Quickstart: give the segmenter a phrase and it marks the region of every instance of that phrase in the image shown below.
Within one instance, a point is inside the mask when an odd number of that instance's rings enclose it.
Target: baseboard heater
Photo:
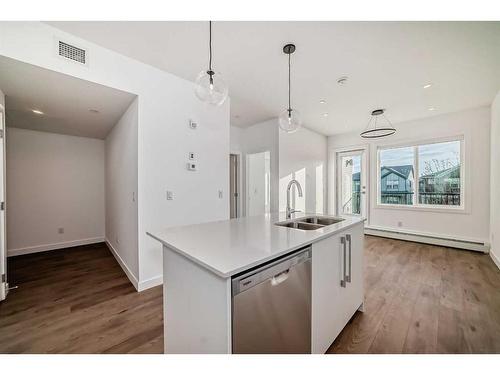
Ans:
[[[488,253],[490,247],[489,243],[449,238],[426,234],[420,234],[387,229],[380,229],[371,227],[365,227],[365,234],[381,237],[391,238],[414,242],[423,243],[447,247],[470,250]]]

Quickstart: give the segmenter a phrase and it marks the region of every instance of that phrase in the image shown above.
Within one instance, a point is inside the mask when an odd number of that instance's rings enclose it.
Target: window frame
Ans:
[[[386,208],[403,210],[407,210],[447,212],[467,213],[466,206],[466,194],[465,190],[466,182],[466,158],[465,139],[464,134],[450,137],[428,140],[422,140],[410,142],[403,142],[395,144],[381,144],[376,146],[376,191],[375,208]],[[460,143],[460,205],[438,205],[422,204],[418,203],[418,196],[420,187],[419,180],[419,156],[418,147],[428,145],[452,142],[458,142]],[[413,204],[409,205],[389,203],[381,203],[381,164],[380,155],[381,151],[400,148],[412,147],[414,154],[413,162],[414,164],[414,178],[413,182],[414,194]]]

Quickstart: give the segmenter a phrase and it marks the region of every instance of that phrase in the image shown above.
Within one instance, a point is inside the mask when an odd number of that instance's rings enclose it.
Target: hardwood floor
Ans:
[[[487,255],[447,248],[366,236],[365,249],[365,312],[356,314],[329,349],[329,353],[500,353],[500,272]],[[18,285],[0,305],[0,353],[161,353],[163,349],[162,288],[158,287],[140,293],[136,292],[104,244],[98,244],[10,258],[8,263],[11,285]]]
[[[402,241],[365,236],[365,313],[357,312],[329,349],[328,353],[500,353],[500,272],[489,256],[480,253]]]
[[[11,292],[6,300],[0,303],[0,353],[161,353],[163,349],[163,323],[162,290],[161,285],[138,294],[104,243],[9,258],[8,265],[10,283],[19,287]]]

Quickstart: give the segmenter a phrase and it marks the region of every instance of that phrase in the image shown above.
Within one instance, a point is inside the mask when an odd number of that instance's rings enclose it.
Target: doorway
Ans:
[[[367,196],[366,192],[367,180],[367,173],[366,150],[353,150],[338,152],[336,160],[337,168],[337,203],[336,211],[338,215],[343,215],[358,216],[366,218],[367,214]]]
[[[0,299],[8,303],[9,297],[28,288],[28,284],[21,284],[17,271],[12,266],[23,262],[14,262],[14,258],[27,256],[25,260],[35,262],[28,254],[41,253],[39,259],[51,258],[47,252],[62,249],[72,254],[77,253],[67,249],[107,242],[110,252],[123,262],[125,270],[138,274],[137,225],[137,138],[138,100],[136,95],[13,59],[0,56],[0,82],[1,86],[0,127]],[[20,287],[7,295],[8,285]],[[63,273],[66,269],[63,264],[57,272]]]
[[[241,216],[240,199],[240,155],[235,153],[231,153],[229,157],[230,168],[230,192],[229,196],[230,202],[230,218],[236,218]]]

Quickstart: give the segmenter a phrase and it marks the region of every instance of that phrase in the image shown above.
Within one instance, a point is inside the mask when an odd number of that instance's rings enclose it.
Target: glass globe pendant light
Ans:
[[[392,124],[387,118],[384,113],[386,109],[377,109],[372,111],[370,119],[364,131],[360,133],[360,137],[370,139],[377,138],[381,138],[389,136],[395,133],[397,131]],[[383,120],[379,121],[379,116]]]
[[[228,97],[228,87],[221,74],[212,70],[212,21],[209,21],[209,63],[208,70],[204,70],[199,73],[195,82],[195,95],[203,102],[216,106],[222,105]]]
[[[294,44],[288,44],[283,47],[283,52],[288,55],[288,108],[280,113],[279,118],[279,125],[282,130],[289,133],[292,133],[298,130],[301,126],[301,118],[300,113],[296,110],[291,108],[291,54],[294,53],[296,48]]]

